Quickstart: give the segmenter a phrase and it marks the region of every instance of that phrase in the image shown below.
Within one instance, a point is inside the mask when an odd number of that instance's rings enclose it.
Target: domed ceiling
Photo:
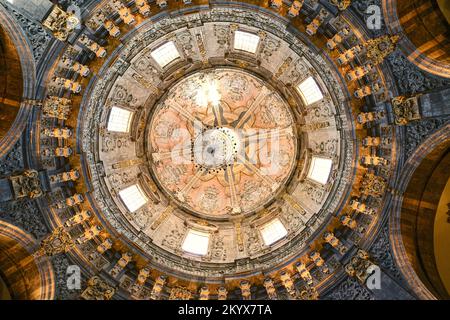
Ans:
[[[394,262],[388,251],[373,258],[371,249],[390,245],[385,227],[393,195],[392,187],[405,156],[401,145],[413,134],[398,128],[420,119],[419,98],[398,90],[397,84],[416,75],[399,76],[398,65],[385,63],[401,38],[384,28],[373,31],[364,23],[368,7],[361,2],[322,0],[217,3],[219,2],[159,1],[88,1],[77,17],[52,4],[42,23],[53,38],[45,52],[36,47],[37,79],[28,79],[37,89],[34,98],[24,102],[32,117],[27,127],[26,164],[22,173],[11,172],[7,182],[13,200],[31,198],[44,221],[38,244],[23,243],[36,249],[32,257],[39,261],[61,256],[81,268],[83,288],[75,298],[90,299],[315,299],[331,297],[335,286],[346,292],[348,286],[356,287],[366,297],[367,269]],[[51,290],[42,296],[55,295]]]
[[[276,20],[268,16],[264,25],[226,21],[225,16],[233,17],[232,10],[224,8],[185,16],[181,19],[166,18],[154,23],[142,23],[123,47],[116,50],[100,71],[83,100],[82,144],[93,187],[93,203],[107,222],[111,233],[120,233],[129,246],[138,248],[162,268],[187,279],[194,274],[216,282],[225,276],[256,274],[298,257],[308,249],[308,245],[326,225],[351,184],[353,150],[351,139],[345,139],[353,131],[335,68],[321,56],[313,53],[314,46],[293,36]],[[206,249],[199,255],[183,248],[191,231],[207,237]],[[281,237],[273,243],[265,238],[262,230],[272,223],[278,226]],[[122,129],[113,125],[118,110],[126,113],[125,125]],[[312,161],[319,159],[326,165],[317,164],[317,178],[307,173]],[[299,89],[302,83],[310,87],[303,92]]]

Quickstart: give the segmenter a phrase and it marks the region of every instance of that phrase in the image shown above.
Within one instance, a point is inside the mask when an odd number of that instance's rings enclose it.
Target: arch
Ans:
[[[447,12],[443,3],[427,0],[383,0],[383,8],[386,24],[391,33],[404,35],[398,45],[411,63],[416,65],[421,69],[432,74],[450,79],[450,27],[446,17]]]
[[[0,159],[8,153],[20,136],[25,127],[32,108],[29,100],[34,98],[36,84],[34,59],[27,39],[23,31],[16,21],[6,10],[2,9],[0,13],[0,116],[1,124],[0,129]]]
[[[20,61],[18,54],[13,42],[1,25],[0,27],[0,139],[4,138],[11,127],[18,113],[19,112],[23,89],[23,79]]]
[[[436,212],[444,189],[450,176],[448,169],[450,165],[450,124],[447,124],[428,138],[420,145],[406,162],[398,183],[397,191],[394,197],[390,218],[390,235],[394,256],[401,272],[411,288],[420,299],[449,299],[450,297],[441,280],[436,263],[434,237]]]
[[[37,246],[36,240],[21,229],[14,226],[4,221],[0,220],[0,276],[3,288],[7,287],[8,291],[5,295],[9,295],[12,299],[29,300],[48,300],[54,299],[55,289],[55,284],[53,268],[48,260],[42,258],[34,259],[31,254]]]

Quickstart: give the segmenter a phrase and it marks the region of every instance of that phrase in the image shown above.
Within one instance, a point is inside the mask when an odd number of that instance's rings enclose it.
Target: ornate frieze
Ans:
[[[42,23],[42,25],[52,31],[53,35],[58,39],[62,41],[66,41],[68,37],[80,23],[79,19],[74,15],[66,12],[59,7],[55,5],[52,10],[47,17]]]
[[[380,197],[384,194],[387,184],[384,178],[376,175],[372,173],[367,173],[363,176],[362,180],[360,190],[362,193],[368,196]]]
[[[385,36],[379,37],[373,39],[369,39],[366,44],[367,56],[372,62],[375,65],[382,63],[387,56],[394,52],[397,43],[400,37],[396,35],[392,36],[386,35]]]
[[[168,279],[164,276],[160,276],[155,280],[151,293],[150,298],[153,300],[157,300],[159,299],[164,286],[167,280]]]
[[[67,120],[70,114],[72,101],[65,98],[61,98],[53,96],[49,96],[45,101],[42,107],[42,112],[44,116],[52,118],[56,118],[62,120]]]
[[[438,118],[430,118],[412,122],[406,125],[406,132],[405,141],[403,144],[405,151],[406,156],[409,157],[425,138],[429,136],[433,132],[437,130],[446,124],[450,123],[450,117],[446,116]]]
[[[369,249],[369,253],[372,258],[381,268],[395,279],[400,282],[404,281],[398,268],[396,264],[391,250],[391,246],[389,238],[389,226],[385,225],[380,231],[375,241]]]
[[[266,290],[267,295],[270,300],[277,300],[278,298],[276,288],[274,287],[273,280],[270,278],[266,278],[263,283],[264,286]]]
[[[240,286],[242,298],[244,300],[251,300],[251,284],[249,281],[245,280],[243,281],[241,281]]]

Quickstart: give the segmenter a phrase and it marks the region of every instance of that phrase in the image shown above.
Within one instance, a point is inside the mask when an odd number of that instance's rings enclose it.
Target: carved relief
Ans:
[[[324,298],[332,300],[373,300],[373,297],[371,293],[354,278],[349,277],[342,281],[340,285]]]
[[[137,224],[138,227],[142,230],[146,230],[150,225],[152,221],[153,214],[151,208],[143,207],[145,208],[140,209],[133,213],[131,213],[132,219],[133,222]]]
[[[369,259],[368,253],[360,249],[359,249],[354,257],[352,257],[349,263],[345,266],[345,270],[349,276],[356,277],[362,284],[366,284],[365,283],[370,274],[368,271],[369,267],[374,265]]]
[[[4,220],[8,221],[21,228],[32,235],[37,239],[41,238],[48,234],[48,230],[46,224],[38,206],[36,204],[35,200],[31,200],[28,198],[21,198],[20,200],[14,201],[4,202],[0,203],[0,218]]]
[[[41,242],[39,250],[34,254],[38,256],[44,255],[51,256],[58,254],[64,253],[68,251],[73,248],[75,244],[70,235],[67,231],[65,231],[64,227],[58,227],[46,238]]]
[[[176,227],[172,228],[168,234],[164,237],[161,243],[164,247],[166,247],[170,248],[174,250],[178,250],[180,248],[181,242],[185,234],[185,227],[181,228],[176,226]]]
[[[227,254],[227,250],[225,246],[224,237],[224,236],[218,234],[214,234],[212,238],[211,255],[211,259],[221,261],[225,261],[226,259]]]
[[[53,6],[52,10],[45,20],[42,23],[43,25],[51,30],[56,38],[62,41],[66,41],[68,37],[74,30],[78,26],[80,22],[76,16],[72,14],[67,13],[57,6]]]
[[[6,7],[15,17],[24,31],[28,38],[30,42],[33,55],[34,59],[36,62],[40,60],[45,50],[49,44],[53,37],[42,27],[42,25],[31,20],[26,17],[20,12],[16,10],[11,8],[7,5]]]
[[[337,154],[338,139],[330,139],[328,140],[319,142],[313,141],[314,147],[313,146],[313,151],[315,154],[322,155],[332,156]]]
[[[149,56],[149,53],[145,52],[135,60],[132,64],[132,68],[133,68],[142,75],[151,83],[154,85],[160,81],[159,78],[158,71],[153,67],[153,63]]]
[[[405,125],[409,122],[417,120],[421,118],[419,111],[419,107],[418,96],[407,98],[403,96],[398,96],[400,97],[393,98],[392,101],[393,110],[394,114],[394,118],[395,124],[400,125]]]
[[[246,247],[247,253],[251,256],[255,255],[260,252],[260,251],[262,247],[260,241],[259,234],[258,236],[258,231],[255,227],[245,228],[246,240]]]
[[[265,61],[270,62],[272,55],[280,48],[281,44],[279,40],[276,40],[270,37],[266,37],[263,42],[263,46],[261,55]]]
[[[14,176],[9,178],[11,182],[15,197],[20,198],[24,197],[35,198],[40,197],[43,193],[41,186],[41,184],[37,170],[27,170],[20,175]]]
[[[126,170],[128,171],[116,172],[109,175],[108,176],[108,177],[111,183],[114,187],[123,186],[121,185],[127,184],[135,180],[136,178],[136,174],[131,170]]]
[[[290,233],[294,233],[303,228],[305,225],[302,218],[300,213],[296,210],[293,209],[289,206],[285,206],[287,207],[283,207],[283,218],[286,222],[285,225]],[[301,211],[305,214],[304,210]]]
[[[169,300],[190,300],[192,297],[192,293],[186,288],[178,286],[171,289],[170,293]]]
[[[370,195],[376,197],[381,197],[384,193],[386,186],[386,181],[382,177],[374,175],[373,173],[366,173],[362,179],[360,191],[367,195]]]
[[[129,139],[111,134],[106,134],[106,135],[102,137],[102,151],[105,152],[112,152],[117,150],[118,149],[125,148],[129,146]]]
[[[117,84],[112,92],[111,101],[113,103],[118,103],[129,108],[133,108],[136,104],[137,100],[132,93],[129,92],[129,88],[128,88],[121,84]]]
[[[177,43],[181,45],[183,50],[185,54],[185,56],[192,58],[196,55],[195,46],[194,48],[192,36],[189,30],[186,30],[176,35],[177,41]]]
[[[6,156],[0,160],[0,176],[5,176],[9,175],[15,171],[23,169],[24,164],[23,161],[22,143],[20,138],[18,142],[17,142]]]
[[[230,30],[229,26],[219,25],[214,25],[214,35],[216,38],[220,49],[227,49],[229,45],[229,40]]]
[[[306,192],[306,196],[307,195],[317,204],[321,204],[325,195],[325,191],[324,188],[309,181],[307,181],[302,185],[301,190]]]
[[[110,300],[116,292],[116,289],[110,285],[105,281],[98,276],[94,276],[87,281],[87,288],[82,292],[81,297],[86,300]]]

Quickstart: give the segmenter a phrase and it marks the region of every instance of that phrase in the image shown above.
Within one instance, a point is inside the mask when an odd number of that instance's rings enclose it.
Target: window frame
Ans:
[[[137,183],[132,185],[131,185],[123,189],[118,192],[118,195],[121,201],[129,212],[133,213],[137,211],[147,204],[149,202],[149,198],[148,197],[143,190],[141,186]],[[136,197],[130,200],[131,201],[125,200],[125,196],[122,195],[124,191],[133,188],[133,187],[137,187],[136,188],[141,197],[141,199],[139,199],[141,204],[138,206],[129,206],[130,203],[134,203],[136,201]]]
[[[333,167],[333,160],[330,158],[318,156],[313,155],[311,159],[307,174],[307,178],[312,181],[318,183],[322,185],[326,185],[328,183]],[[315,172],[314,167],[318,168],[315,162],[318,160],[323,160],[321,161],[327,160],[328,163],[329,161],[329,172],[328,172],[326,180],[324,179],[317,179],[312,176],[313,170]],[[322,170],[320,169],[315,169],[318,170]]]
[[[302,100],[306,106],[309,106],[314,104],[324,99],[324,94],[322,91],[321,87],[314,77],[310,75],[302,81],[297,84],[296,89],[300,96],[301,96]],[[302,90],[301,87],[303,84],[307,82],[308,81],[313,81],[313,85],[317,91],[312,95],[308,95],[306,91],[307,90]],[[318,91],[320,94],[320,98],[316,98],[319,96],[317,93]],[[313,98],[308,98],[308,96],[313,96]]]
[[[150,55],[159,67],[163,69],[179,59],[181,59],[181,53],[177,46],[175,42],[171,40],[165,42],[151,50]],[[161,57],[155,56],[155,52],[159,51],[157,50],[163,50],[166,46],[170,46],[168,45],[172,45],[176,53],[176,57],[175,57],[163,64],[160,63],[166,61],[164,57]]]
[[[277,217],[263,224],[258,228],[262,239],[265,246],[269,246],[273,245],[287,237],[288,233],[288,231],[286,227],[282,221]],[[263,231],[268,229],[266,228],[270,228],[270,227],[275,224],[281,226],[283,230],[284,230],[282,235],[280,234],[275,237],[270,235],[274,234],[273,233],[273,231],[279,231],[278,227],[273,227],[277,229],[271,230],[270,230],[268,234]],[[267,241],[270,240],[272,241]]]
[[[183,252],[191,255],[198,256],[202,257],[207,255],[209,251],[210,243],[210,233],[206,231],[204,231],[193,229],[188,229],[181,245],[181,250],[182,248]],[[194,250],[189,250],[189,245],[187,246],[188,248],[186,248],[186,243],[189,239],[190,235],[193,235],[197,237],[201,237],[206,238],[207,242],[206,243],[206,251],[196,252],[194,248]],[[198,242],[191,245],[191,249],[192,247],[196,247],[198,246]]]
[[[122,133],[129,133],[131,129],[131,125],[133,120],[134,115],[134,111],[121,107],[117,106],[112,106],[109,111],[107,119],[106,126],[107,131],[111,132]],[[113,110],[116,110],[114,109],[121,110],[118,112],[127,112],[129,115],[128,121],[127,125],[126,130],[118,130],[117,128],[111,129],[110,128],[111,117],[113,116]],[[115,126],[119,126],[117,124],[117,120]]]
[[[243,52],[251,54],[255,54],[257,53],[261,43],[261,37],[258,35],[254,33],[242,30],[236,30],[233,35],[233,50],[234,50],[238,52]],[[250,38],[258,38],[256,45],[252,43],[252,47],[254,47],[254,51],[253,51],[248,50],[242,47],[244,47],[245,40],[247,40]],[[243,40],[242,44],[240,41],[236,41],[239,34],[242,34],[242,36],[248,39],[241,39]],[[239,48],[235,47],[238,43],[241,47]]]

